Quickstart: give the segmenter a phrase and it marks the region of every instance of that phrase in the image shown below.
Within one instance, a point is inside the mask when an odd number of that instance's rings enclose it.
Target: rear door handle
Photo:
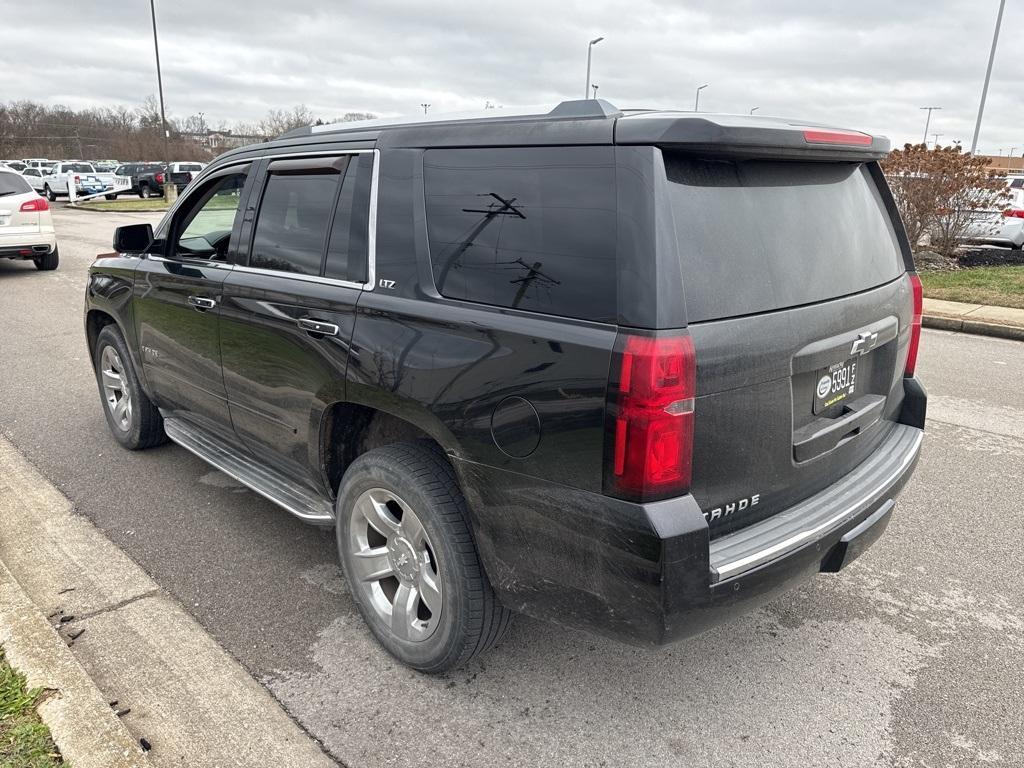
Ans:
[[[320,321],[307,318],[302,318],[297,320],[297,325],[308,333],[320,336],[337,336],[340,330],[337,324]]]
[[[189,295],[188,298],[188,303],[198,310],[201,311],[205,311],[214,308],[217,303],[214,299],[206,297],[193,296]]]

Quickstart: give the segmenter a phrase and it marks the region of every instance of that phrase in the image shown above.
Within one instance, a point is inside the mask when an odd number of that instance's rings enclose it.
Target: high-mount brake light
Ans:
[[[610,494],[639,501],[649,501],[683,494],[689,489],[692,473],[694,406],[696,383],[696,362],[692,339],[687,335],[659,336],[624,335],[616,345],[620,350],[617,378],[611,382],[609,403],[610,465],[606,472],[606,489]]]
[[[912,313],[911,332],[904,374],[907,377],[913,376],[915,371],[919,348],[921,332],[923,308],[923,290],[920,278],[916,273],[908,273],[912,291]]]
[[[19,209],[22,212],[40,212],[49,210],[48,202],[43,197],[39,197],[22,203]]]
[[[804,139],[807,143],[862,146],[871,146],[873,139],[871,135],[855,131],[815,129],[808,129],[803,132]]]

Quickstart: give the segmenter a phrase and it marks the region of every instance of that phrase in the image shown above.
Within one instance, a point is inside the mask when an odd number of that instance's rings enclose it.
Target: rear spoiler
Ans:
[[[724,115],[716,116],[681,113],[648,112],[628,115],[616,121],[614,143],[629,145],[654,145],[677,148],[687,152],[743,157],[845,161],[874,161],[883,159],[890,152],[890,141],[886,138],[852,130],[769,118]]]

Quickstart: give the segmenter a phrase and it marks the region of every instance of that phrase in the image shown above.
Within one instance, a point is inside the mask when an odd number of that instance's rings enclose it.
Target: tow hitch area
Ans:
[[[847,532],[823,560],[821,568],[821,572],[837,572],[855,560],[877,540],[885,530],[891,518],[891,514],[895,506],[895,501],[890,499],[870,516],[854,528]]]

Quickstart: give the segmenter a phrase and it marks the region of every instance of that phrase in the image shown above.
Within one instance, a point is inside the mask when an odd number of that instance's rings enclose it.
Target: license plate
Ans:
[[[856,391],[857,375],[857,358],[852,358],[819,370],[816,381],[813,414],[820,414],[852,398]]]

